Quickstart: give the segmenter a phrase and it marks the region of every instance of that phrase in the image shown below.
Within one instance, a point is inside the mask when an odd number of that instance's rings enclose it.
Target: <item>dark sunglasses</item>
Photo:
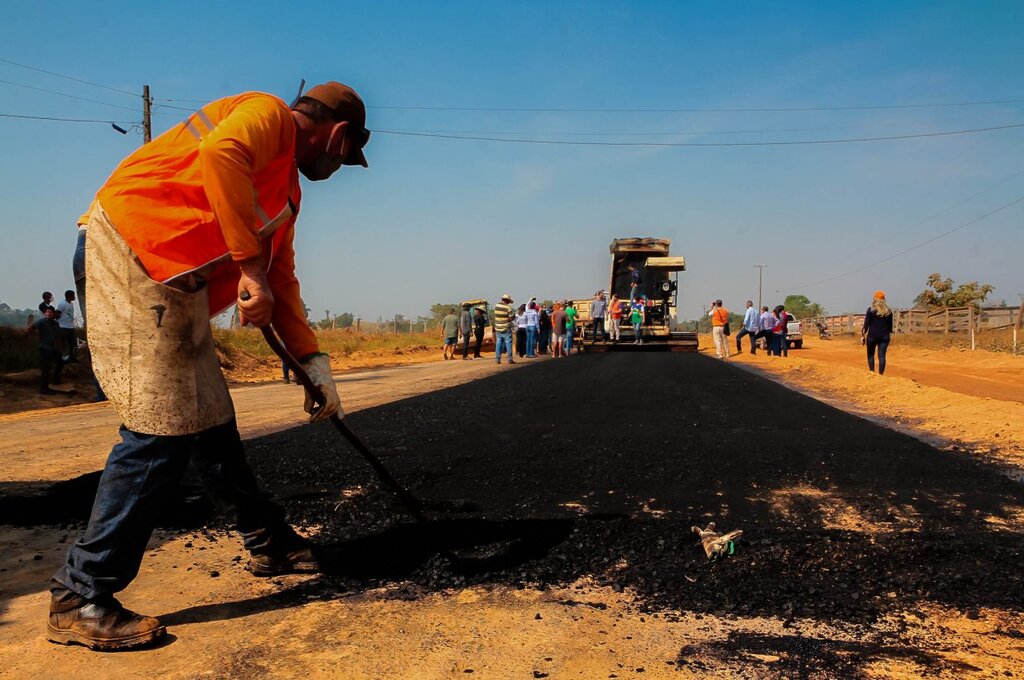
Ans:
[[[351,135],[351,141],[355,144],[357,148],[361,149],[365,147],[369,140],[371,135],[371,131],[365,127],[361,128],[356,128],[350,125],[347,129],[347,134]]]

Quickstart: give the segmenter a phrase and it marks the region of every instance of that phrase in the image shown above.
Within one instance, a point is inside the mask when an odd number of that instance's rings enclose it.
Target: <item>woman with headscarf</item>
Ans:
[[[893,313],[886,303],[884,291],[878,290],[874,293],[872,303],[866,312],[862,329],[861,343],[866,345],[868,366],[870,371],[875,372],[875,354],[877,349],[878,359],[878,374],[884,374],[886,365],[886,353],[890,340],[893,327]]]

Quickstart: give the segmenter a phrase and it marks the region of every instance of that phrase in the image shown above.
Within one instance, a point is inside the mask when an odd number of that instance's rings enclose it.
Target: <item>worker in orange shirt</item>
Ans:
[[[191,457],[208,491],[241,535],[250,555],[248,569],[257,576],[319,571],[315,549],[285,522],[282,508],[262,496],[245,458],[231,399],[214,350],[209,318],[236,303],[242,322],[261,326],[271,323],[327,399],[321,410],[307,393],[305,407],[314,421],[344,414],[328,361],[306,321],[294,267],[293,233],[300,202],[299,171],[310,181],[326,180],[343,165],[368,166],[362,150],[369,138],[364,104],[354,90],[334,81],[313,88],[291,106],[271,95],[251,92],[211,102],[125,159],[102,186],[80,226],[85,243],[85,291],[89,301],[87,327],[95,374],[123,423],[120,442],[113,448],[103,470],[86,533],[69,549],[65,563],[52,578],[48,636],[54,642],[82,644],[97,650],[127,649],[151,643],[166,634],[159,620],[126,610],[115,598],[137,575],[160,502],[183,475]]]
[[[725,308],[721,299],[717,299],[712,304],[711,316],[712,328],[712,334],[717,358],[728,360],[729,356],[729,350],[728,341],[726,338],[729,333],[728,325],[729,323],[729,310]]]

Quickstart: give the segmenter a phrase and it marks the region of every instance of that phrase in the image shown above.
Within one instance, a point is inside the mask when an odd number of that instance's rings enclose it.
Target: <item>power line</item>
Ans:
[[[548,107],[507,107],[403,106],[395,105],[367,106],[368,109],[391,110],[477,112],[548,113],[749,113],[847,111],[910,109],[960,107],[1024,103],[1024,99],[1005,99],[1003,100],[969,101],[938,103],[887,104],[844,106],[769,107],[705,108],[694,107],[680,108],[570,108]]]
[[[848,258],[871,249],[880,244],[909,231],[966,203],[1024,174],[1024,169],[1013,174],[943,209],[905,227],[892,232],[887,233],[884,238],[869,244],[856,251],[851,252],[847,254]]]
[[[373,130],[377,134],[385,134],[431,138],[468,140],[523,144],[624,147],[748,147],[834,144],[902,140],[960,135],[1011,129],[1024,127],[1024,122],[1006,125],[970,129],[899,135],[866,137],[808,140],[732,142],[616,142],[561,140],[551,140],[516,138],[514,139],[484,136],[424,133],[396,130]]]
[[[822,280],[788,286],[792,289],[830,282],[865,270],[895,259],[912,251],[941,239],[974,224],[1015,205],[1024,202],[1024,194],[1014,200],[995,209],[957,226],[922,242],[877,261]]]
[[[139,96],[138,93],[105,85],[91,81],[63,74],[16,62],[6,59],[0,58],[0,62],[6,63],[21,68],[38,72],[72,81],[81,83],[107,90],[133,96]]]
[[[500,135],[504,136],[523,135],[582,137],[646,137],[730,135],[830,131],[853,130],[862,129],[869,126],[862,125],[848,126],[802,127],[779,128],[706,130],[640,131],[609,132],[603,131],[561,131],[555,132],[533,131],[458,130],[444,129],[423,129],[403,130],[403,132],[428,134],[475,135]],[[906,121],[892,121],[874,124],[870,127],[896,127],[908,125]],[[947,120],[953,121],[963,120],[962,115]]]
[[[37,91],[64,97],[103,105],[130,111],[137,111],[136,108],[119,105],[111,103],[52,90],[1,79],[0,83]]]
[[[946,108],[1015,104],[1024,103],[1024,98],[1017,99],[989,100],[931,103],[892,104],[879,104],[844,106],[765,107],[705,108],[698,107],[636,108],[539,107],[504,107],[458,106],[395,105],[367,105],[368,110],[488,112],[531,113],[762,113],[797,112],[854,111]],[[155,101],[165,102],[206,104],[217,97],[206,99],[158,98]]]
[[[97,123],[108,124],[115,123],[123,125],[136,125],[139,121],[117,121],[102,119],[92,119],[70,118],[42,116],[0,113],[0,117],[5,118],[35,120],[64,122],[87,123]]]

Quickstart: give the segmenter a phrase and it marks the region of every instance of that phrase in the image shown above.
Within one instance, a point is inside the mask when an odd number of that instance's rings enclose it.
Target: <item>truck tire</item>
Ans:
[[[801,339],[794,342],[794,347],[797,349],[802,349],[803,343],[802,339]]]

